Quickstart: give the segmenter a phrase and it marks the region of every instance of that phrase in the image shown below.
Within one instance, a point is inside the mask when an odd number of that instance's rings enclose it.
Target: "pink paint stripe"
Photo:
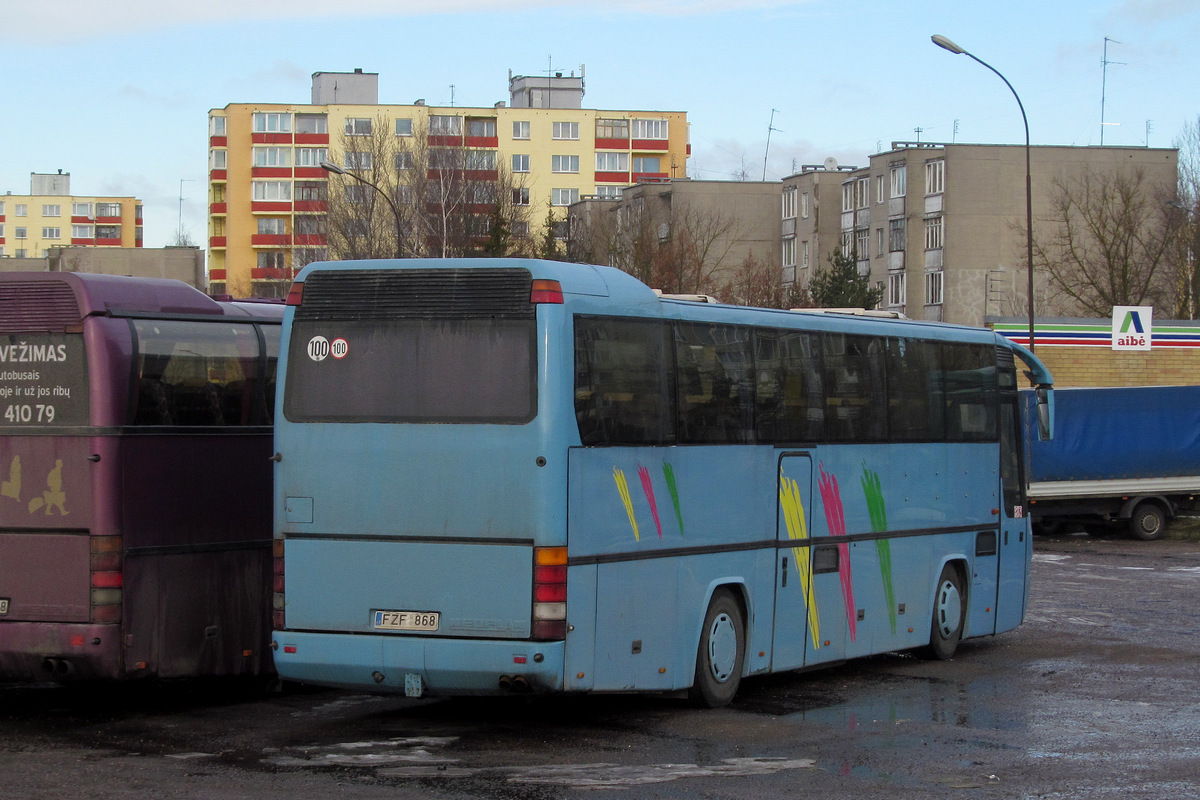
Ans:
[[[638,471],[642,484],[656,527],[659,539],[662,539],[662,528],[657,508],[656,500],[649,472],[646,467],[639,465]]]

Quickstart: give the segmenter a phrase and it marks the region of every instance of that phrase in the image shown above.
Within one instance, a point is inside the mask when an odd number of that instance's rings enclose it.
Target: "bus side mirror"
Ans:
[[[1035,389],[1036,403],[1036,411],[1039,439],[1043,441],[1051,440],[1053,436],[1054,410],[1053,405],[1053,393],[1047,386],[1039,386]]]

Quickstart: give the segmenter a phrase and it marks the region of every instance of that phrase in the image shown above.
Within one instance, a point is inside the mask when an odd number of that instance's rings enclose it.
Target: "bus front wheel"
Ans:
[[[965,597],[959,572],[953,565],[947,564],[943,568],[937,584],[932,618],[930,643],[925,653],[928,657],[939,660],[949,660],[954,655],[963,630],[965,618]]]
[[[745,652],[745,623],[740,605],[728,589],[719,589],[713,595],[706,614],[699,644],[694,683],[688,695],[695,704],[711,708],[721,707],[730,703],[737,691],[740,684]]]

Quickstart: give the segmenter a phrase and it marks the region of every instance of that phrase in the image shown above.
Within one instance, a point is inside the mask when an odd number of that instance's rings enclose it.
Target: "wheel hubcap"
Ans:
[[[719,682],[724,682],[730,677],[736,663],[737,647],[737,634],[732,618],[727,614],[720,614],[714,621],[710,629],[707,647],[710,667],[713,677]]]
[[[959,626],[962,616],[962,605],[959,591],[952,581],[944,581],[938,594],[937,608],[940,632],[945,637],[952,636]]]

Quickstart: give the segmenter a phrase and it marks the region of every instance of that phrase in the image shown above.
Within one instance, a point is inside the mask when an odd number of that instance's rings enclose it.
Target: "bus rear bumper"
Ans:
[[[0,680],[39,682],[122,678],[121,659],[120,626],[108,625],[35,622],[0,622]]]
[[[440,695],[500,695],[510,693],[543,693],[563,690],[564,641],[536,642],[521,640],[450,639],[395,635],[356,635],[274,631],[273,642],[275,664],[281,679],[344,688],[397,693],[409,696]]]

